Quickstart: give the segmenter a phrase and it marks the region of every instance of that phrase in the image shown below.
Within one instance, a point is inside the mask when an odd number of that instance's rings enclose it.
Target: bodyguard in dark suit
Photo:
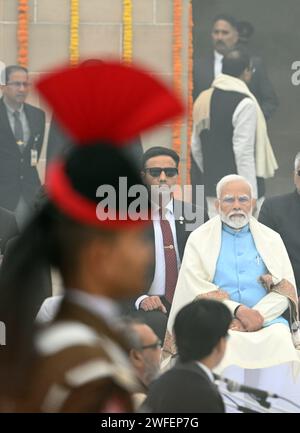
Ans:
[[[282,238],[288,253],[294,271],[298,295],[300,295],[300,151],[296,156],[295,160],[294,179],[296,190],[292,193],[287,194],[265,199],[259,214],[259,221],[279,233]]]
[[[145,408],[155,413],[183,413],[187,412],[202,413],[220,413],[225,412],[224,403],[214,383],[214,379],[211,370],[220,363],[225,353],[227,332],[232,319],[230,311],[225,305],[217,301],[202,299],[186,305],[178,314],[175,320],[174,329],[179,359],[177,364],[151,384],[147,399],[144,404]]]
[[[174,199],[173,194],[169,195],[170,189],[176,185],[178,172],[179,157],[175,151],[164,147],[157,146],[151,148],[144,153],[142,174],[146,185],[158,189],[158,194],[151,196],[152,202],[152,225],[150,229],[150,235],[154,241],[155,254],[154,265],[150,274],[148,291],[135,302],[135,306],[138,311],[137,315],[147,323],[163,341],[168,317],[177,280],[178,271],[183,255],[187,240],[192,230],[193,230],[209,219],[202,203],[199,207]],[[161,200],[166,202],[160,204]]]
[[[194,72],[194,98],[197,98],[202,91],[208,89],[216,76],[221,72],[221,64],[223,55],[229,50],[240,44],[239,37],[239,22],[232,16],[222,14],[215,17],[213,22],[212,35],[211,33],[214,50],[201,54],[195,59]],[[278,99],[261,58],[257,56],[250,56],[252,71],[252,77],[249,86],[250,90],[256,97],[266,118],[269,119],[278,107]]]
[[[3,96],[0,100],[0,206],[4,207],[12,211],[16,211],[17,222],[21,221],[30,210],[37,191],[40,186],[40,180],[37,170],[37,166],[43,142],[45,126],[45,113],[41,110],[25,102],[28,92],[29,86],[27,69],[13,64],[5,69],[5,85],[1,86]]]

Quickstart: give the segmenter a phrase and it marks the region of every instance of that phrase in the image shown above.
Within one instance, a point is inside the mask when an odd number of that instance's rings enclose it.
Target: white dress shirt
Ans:
[[[222,74],[222,61],[224,56],[216,51],[214,51],[214,78],[216,78],[221,72]]]
[[[152,210],[153,214],[153,223],[155,239],[155,271],[154,276],[148,295],[143,295],[138,298],[135,303],[136,309],[139,309],[140,304],[142,300],[149,296],[161,296],[165,295],[165,259],[164,252],[163,237],[161,229],[159,213],[159,207],[153,204]],[[165,218],[169,221],[173,237],[177,260],[177,265],[179,270],[180,264],[180,260],[177,241],[175,221],[174,211],[173,200],[171,200],[166,207],[166,211]]]

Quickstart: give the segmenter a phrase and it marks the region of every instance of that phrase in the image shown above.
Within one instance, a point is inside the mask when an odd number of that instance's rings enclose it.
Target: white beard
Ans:
[[[226,215],[220,210],[219,209],[221,219],[225,224],[234,229],[240,229],[247,225],[249,222],[250,216],[252,212],[251,210],[248,214],[241,210],[237,212],[232,212],[227,215]]]

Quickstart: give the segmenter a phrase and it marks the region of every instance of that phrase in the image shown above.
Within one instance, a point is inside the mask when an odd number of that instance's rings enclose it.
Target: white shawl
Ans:
[[[194,231],[190,236],[187,242],[169,317],[165,342],[163,360],[176,352],[172,330],[176,315],[181,308],[199,296],[204,295],[219,289],[216,285],[212,283],[221,246],[222,223],[220,217],[216,216]],[[244,368],[261,368],[285,362],[300,360],[298,352],[294,347],[288,326],[281,324],[275,324],[256,332],[242,332],[230,331],[230,335],[237,335],[229,340],[235,349],[227,356],[226,365],[238,365]],[[250,222],[250,229],[257,249],[273,279],[274,284],[285,278],[295,286],[295,279],[288,255],[280,235],[251,217]],[[266,295],[255,307],[267,321],[271,320],[280,315],[287,308],[288,302],[286,297],[278,293],[271,292]],[[224,302],[232,312],[239,303],[229,300],[224,300],[220,296],[220,300]],[[258,357],[253,349],[253,343],[257,349],[257,338],[261,344],[259,345],[260,353]],[[238,346],[243,350],[236,350],[236,341],[239,341]]]

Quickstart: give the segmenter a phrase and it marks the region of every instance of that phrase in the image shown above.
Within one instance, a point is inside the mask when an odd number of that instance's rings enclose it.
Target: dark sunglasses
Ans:
[[[155,343],[143,346],[140,348],[141,350],[150,349],[155,349],[160,348],[162,347],[162,343],[161,340],[156,341]]]
[[[296,172],[299,177],[300,177],[300,170],[297,170]]]
[[[160,176],[162,172],[163,171],[167,177],[173,177],[177,175],[178,175],[178,169],[174,167],[160,168],[162,167],[154,167],[152,168],[145,168],[145,171],[149,173],[151,176],[155,178]]]

